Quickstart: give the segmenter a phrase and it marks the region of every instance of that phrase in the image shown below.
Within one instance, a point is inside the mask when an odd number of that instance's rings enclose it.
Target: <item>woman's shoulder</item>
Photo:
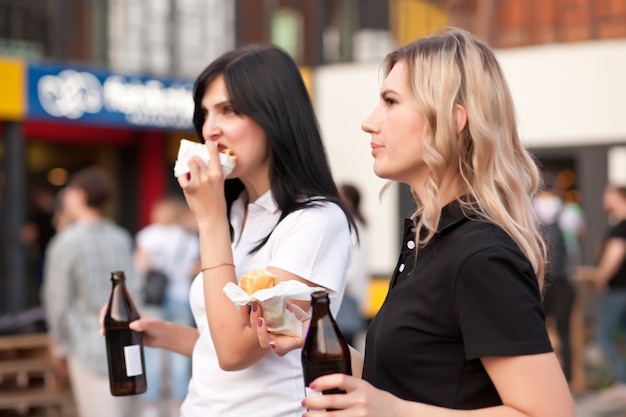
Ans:
[[[320,226],[318,227],[331,228],[337,230],[344,229],[349,230],[349,224],[347,216],[338,204],[320,197],[320,198],[310,198],[307,205],[288,214],[281,222],[278,226],[289,227],[294,225],[313,224]]]
[[[335,202],[321,198],[315,198],[310,200],[311,204],[307,207],[303,209],[303,215],[308,216],[320,218],[326,218],[330,220],[334,219],[338,219],[347,222],[347,216],[339,205]]]
[[[525,258],[522,251],[509,234],[500,226],[487,220],[472,218],[465,221],[454,231],[450,235],[455,245],[469,256],[475,254],[482,252],[489,253],[487,252],[497,250],[506,253],[514,254],[517,257],[521,257]]]
[[[609,233],[611,238],[612,237],[626,239],[626,219],[623,219],[617,223],[611,228]]]

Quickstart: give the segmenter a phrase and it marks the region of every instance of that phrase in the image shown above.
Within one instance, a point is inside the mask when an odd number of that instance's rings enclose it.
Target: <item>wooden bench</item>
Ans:
[[[47,334],[30,334],[28,335],[18,335],[0,336],[0,410],[10,410],[22,416],[69,417],[75,416],[73,401],[68,380],[57,375],[54,370],[50,355],[50,345]]]
[[[25,390],[4,391],[0,397],[0,410],[14,410],[21,415],[27,416],[35,412],[39,409],[48,416],[68,417],[74,415],[73,406],[73,400],[71,393],[43,392],[39,389],[23,389]]]

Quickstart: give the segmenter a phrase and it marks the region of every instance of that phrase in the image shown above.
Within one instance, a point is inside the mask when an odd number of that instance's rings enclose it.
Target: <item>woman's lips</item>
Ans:
[[[371,143],[372,152],[371,152],[373,157],[377,153],[385,147],[379,144]]]
[[[235,158],[234,152],[229,148],[225,146],[218,143],[217,148],[218,148],[218,152],[232,157]]]

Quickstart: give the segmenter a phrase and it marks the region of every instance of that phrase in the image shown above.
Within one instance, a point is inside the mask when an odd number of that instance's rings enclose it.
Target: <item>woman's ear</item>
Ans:
[[[466,126],[467,124],[467,113],[464,107],[458,104],[454,105],[454,109],[455,127],[457,136]]]

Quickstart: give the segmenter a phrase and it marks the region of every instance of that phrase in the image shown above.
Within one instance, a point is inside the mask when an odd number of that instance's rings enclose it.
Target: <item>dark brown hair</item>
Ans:
[[[366,225],[366,221],[362,213],[360,208],[361,196],[360,192],[358,188],[352,184],[344,183],[339,185],[340,195],[349,203],[347,208],[351,211],[352,215],[364,225]]]
[[[289,55],[280,48],[272,46],[247,45],[226,53],[211,63],[197,78],[194,87],[194,111],[193,122],[197,133],[203,142],[202,129],[207,114],[201,103],[208,87],[217,77],[222,76],[232,103],[237,110],[251,119],[263,129],[269,141],[270,165],[270,184],[273,197],[282,212],[279,222],[292,212],[319,204],[323,200],[335,203],[342,209],[352,228],[355,222],[339,196],[337,188],[333,179],[311,100],[298,67]],[[243,189],[243,185],[237,177],[225,181],[225,193],[228,209]],[[253,251],[258,250],[269,240],[270,232]]]
[[[87,205],[91,208],[96,209],[102,212],[105,207],[114,197],[116,193],[115,185],[107,172],[102,168],[95,166],[91,166],[78,171],[71,176],[67,187],[79,188],[85,192]]]

